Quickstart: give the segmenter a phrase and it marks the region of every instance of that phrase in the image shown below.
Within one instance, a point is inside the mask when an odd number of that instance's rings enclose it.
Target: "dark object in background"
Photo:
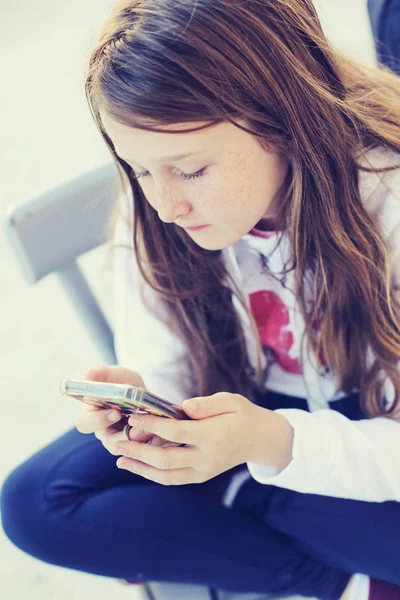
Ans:
[[[372,31],[375,43],[378,61],[386,65],[396,73],[400,75],[400,0],[368,0],[368,8]]]

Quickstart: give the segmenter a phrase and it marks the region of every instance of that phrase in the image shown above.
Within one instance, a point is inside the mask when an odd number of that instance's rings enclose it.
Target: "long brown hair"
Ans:
[[[255,385],[266,387],[259,365],[254,376],[248,360],[244,335],[232,301],[232,293],[241,294],[229,284],[220,251],[202,250],[179,226],[162,222],[145,197],[129,165],[118,156],[100,118],[99,108],[123,125],[162,132],[164,125],[191,122],[215,123],[243,119],[248,132],[267,145],[271,144],[290,162],[283,186],[283,198],[277,217],[277,229],[289,233],[293,251],[293,261],[288,270],[295,269],[296,295],[305,320],[308,346],[320,360],[321,352],[338,379],[338,391],[360,390],[361,407],[367,417],[385,413],[393,419],[399,402],[400,376],[396,365],[400,357],[400,307],[396,300],[386,242],[362,202],[359,187],[359,159],[368,150],[381,146],[400,153],[400,79],[387,70],[363,66],[332,49],[325,37],[311,0],[173,0],[127,0],[118,2],[107,19],[96,47],[90,55],[85,90],[93,117],[118,166],[122,186],[130,184],[134,202],[133,244],[141,275],[168,305],[176,327],[188,350],[195,384],[194,395],[208,395],[220,391],[232,391],[250,398]],[[382,381],[384,373],[392,380],[397,394],[391,411],[384,409]],[[305,272],[312,272],[314,285],[311,310],[306,299]],[[312,333],[316,322],[320,328],[319,340]],[[374,361],[368,365],[368,347],[372,350]],[[263,351],[258,337],[258,352]]]

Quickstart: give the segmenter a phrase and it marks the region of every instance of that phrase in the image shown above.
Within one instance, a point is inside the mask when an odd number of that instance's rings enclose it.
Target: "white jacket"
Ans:
[[[268,366],[267,358],[263,355],[263,368],[269,372],[265,388],[306,399],[310,412],[297,409],[280,409],[276,411],[287,419],[294,431],[293,458],[289,465],[280,472],[270,466],[247,463],[248,471],[235,474],[223,502],[230,507],[239,487],[250,475],[262,484],[269,484],[297,491],[374,502],[393,500],[400,501],[400,424],[384,417],[352,421],[329,407],[328,401],[339,399],[345,394],[335,394],[335,372],[318,372],[313,361],[309,362],[301,342],[304,322],[295,302],[293,272],[289,273],[283,287],[273,289],[277,284],[257,267],[260,254],[267,258],[269,271],[279,271],[290,255],[289,241],[285,236],[277,251],[270,253],[277,240],[260,238],[249,233],[221,253],[229,272],[251,308],[250,295],[265,290],[278,294],[288,311],[288,324],[293,340],[290,350],[292,360],[300,358],[302,373],[289,373],[276,364]],[[115,242],[127,245],[132,249],[117,248],[114,252],[114,339],[118,363],[139,373],[150,391],[178,404],[195,394],[191,383],[187,352],[183,342],[163,323],[169,317],[157,294],[145,284],[146,298],[157,311],[161,319],[153,317],[142,302],[138,290],[140,275],[133,252],[132,230],[121,217],[115,227]],[[400,169],[390,172],[374,174],[360,171],[360,192],[366,208],[385,236],[392,259],[393,285],[400,284]],[[256,367],[256,343],[247,315],[234,294],[233,303],[240,316],[246,339],[250,363]],[[400,163],[400,156],[380,147],[369,152],[362,161],[365,165],[382,166]],[[129,194],[123,209],[123,216],[133,222],[132,198]],[[393,398],[393,387],[388,378],[385,383],[385,394],[389,403]]]

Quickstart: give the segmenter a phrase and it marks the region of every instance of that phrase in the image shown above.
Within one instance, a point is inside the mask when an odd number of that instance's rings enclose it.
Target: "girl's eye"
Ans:
[[[205,167],[194,173],[190,174],[181,173],[181,178],[185,180],[196,179],[194,178],[200,177],[203,175],[206,168],[207,167]]]
[[[204,168],[203,168],[196,172],[191,174],[181,173],[180,177],[185,180],[187,180],[194,179],[203,175],[206,168],[205,166]],[[132,168],[132,173],[134,178],[137,179],[147,176],[150,173],[147,171],[141,172],[143,173],[136,174]]]

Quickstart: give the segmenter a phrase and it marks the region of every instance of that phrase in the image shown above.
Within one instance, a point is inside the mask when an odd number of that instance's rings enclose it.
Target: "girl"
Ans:
[[[388,71],[364,67],[334,51],[324,37],[311,0],[131,0],[118,3],[107,20],[88,67],[86,91],[92,115],[120,171],[121,191],[111,232],[115,281],[115,344],[119,365],[89,369],[87,379],[134,383],[181,405],[192,419],[183,422],[147,415],[129,419],[129,427],[111,412],[84,407],[73,428],[11,472],[2,489],[3,526],[12,543],[47,563],[111,577],[195,583],[232,591],[338,599],[400,599],[400,428],[399,404],[400,310],[398,294],[400,275],[400,80]]]

